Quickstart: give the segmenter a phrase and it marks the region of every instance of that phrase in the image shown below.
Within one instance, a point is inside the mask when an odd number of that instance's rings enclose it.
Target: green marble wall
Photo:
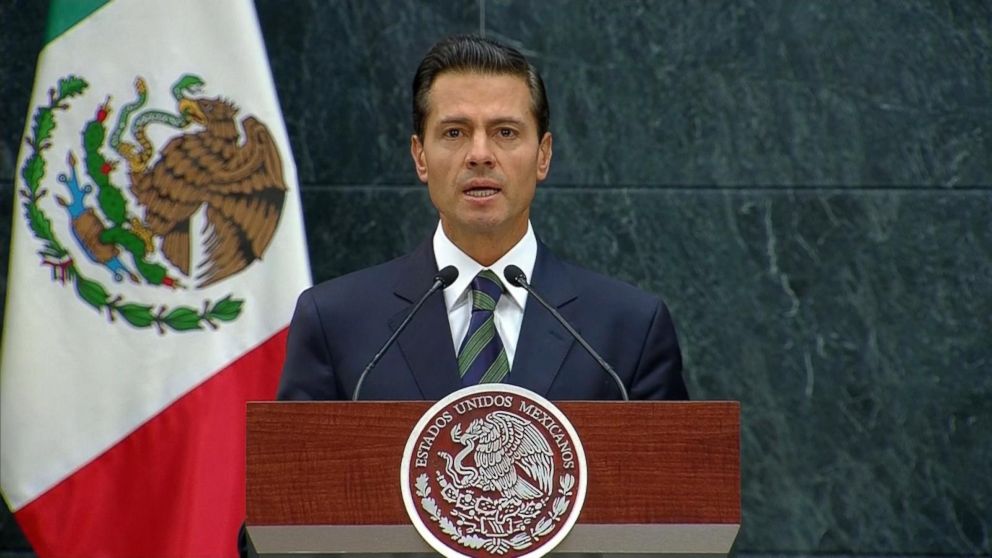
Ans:
[[[434,225],[433,212],[409,165],[409,80],[420,55],[441,35],[483,30],[524,50],[542,70],[548,85],[556,150],[550,180],[540,188],[533,217],[538,235],[568,258],[633,282],[666,297],[679,327],[692,397],[741,400],[744,525],[735,549],[739,555],[988,556],[992,553],[992,186],[992,4],[986,0],[740,0],[672,1],[596,0],[332,1],[262,0],[256,1],[299,171],[314,275],[318,281],[390,258],[417,243]],[[13,175],[44,11],[35,1],[0,4],[0,119],[0,246],[8,243]],[[0,554],[28,551],[7,512],[0,515]]]

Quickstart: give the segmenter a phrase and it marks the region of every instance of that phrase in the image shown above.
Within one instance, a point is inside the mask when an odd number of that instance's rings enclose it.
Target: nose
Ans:
[[[469,168],[474,168],[479,166],[494,167],[495,161],[493,152],[490,143],[490,138],[483,133],[473,135],[466,161]]]

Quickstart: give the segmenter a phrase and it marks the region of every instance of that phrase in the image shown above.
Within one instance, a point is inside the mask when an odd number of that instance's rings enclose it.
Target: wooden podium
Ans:
[[[400,461],[410,431],[432,402],[271,402],[247,404],[247,530],[251,547],[258,556],[316,556],[349,554],[434,553],[412,526],[403,505],[400,486]],[[584,446],[588,467],[588,487],[585,503],[575,527],[553,553],[631,554],[661,554],[669,556],[727,556],[740,527],[739,422],[740,408],[737,402],[637,402],[556,402],[572,423]]]

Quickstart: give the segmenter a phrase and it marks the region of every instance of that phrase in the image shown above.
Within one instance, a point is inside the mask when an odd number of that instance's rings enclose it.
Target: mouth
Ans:
[[[501,192],[501,188],[499,184],[491,180],[479,179],[475,179],[468,182],[463,188],[463,194],[473,198],[486,198],[494,196]]]
[[[498,189],[486,188],[479,188],[475,189],[469,189],[464,192],[467,196],[475,198],[483,198],[493,196],[500,192]]]

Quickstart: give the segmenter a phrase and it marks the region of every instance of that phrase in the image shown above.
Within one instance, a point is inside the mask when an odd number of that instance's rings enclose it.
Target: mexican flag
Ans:
[[[297,295],[310,283],[296,172],[251,0],[64,0],[51,3],[46,46],[41,53],[17,171],[8,286],[0,368],[0,485],[3,496],[39,556],[213,557],[235,555],[237,531],[244,517],[244,402],[273,399],[283,359],[286,332]]]

